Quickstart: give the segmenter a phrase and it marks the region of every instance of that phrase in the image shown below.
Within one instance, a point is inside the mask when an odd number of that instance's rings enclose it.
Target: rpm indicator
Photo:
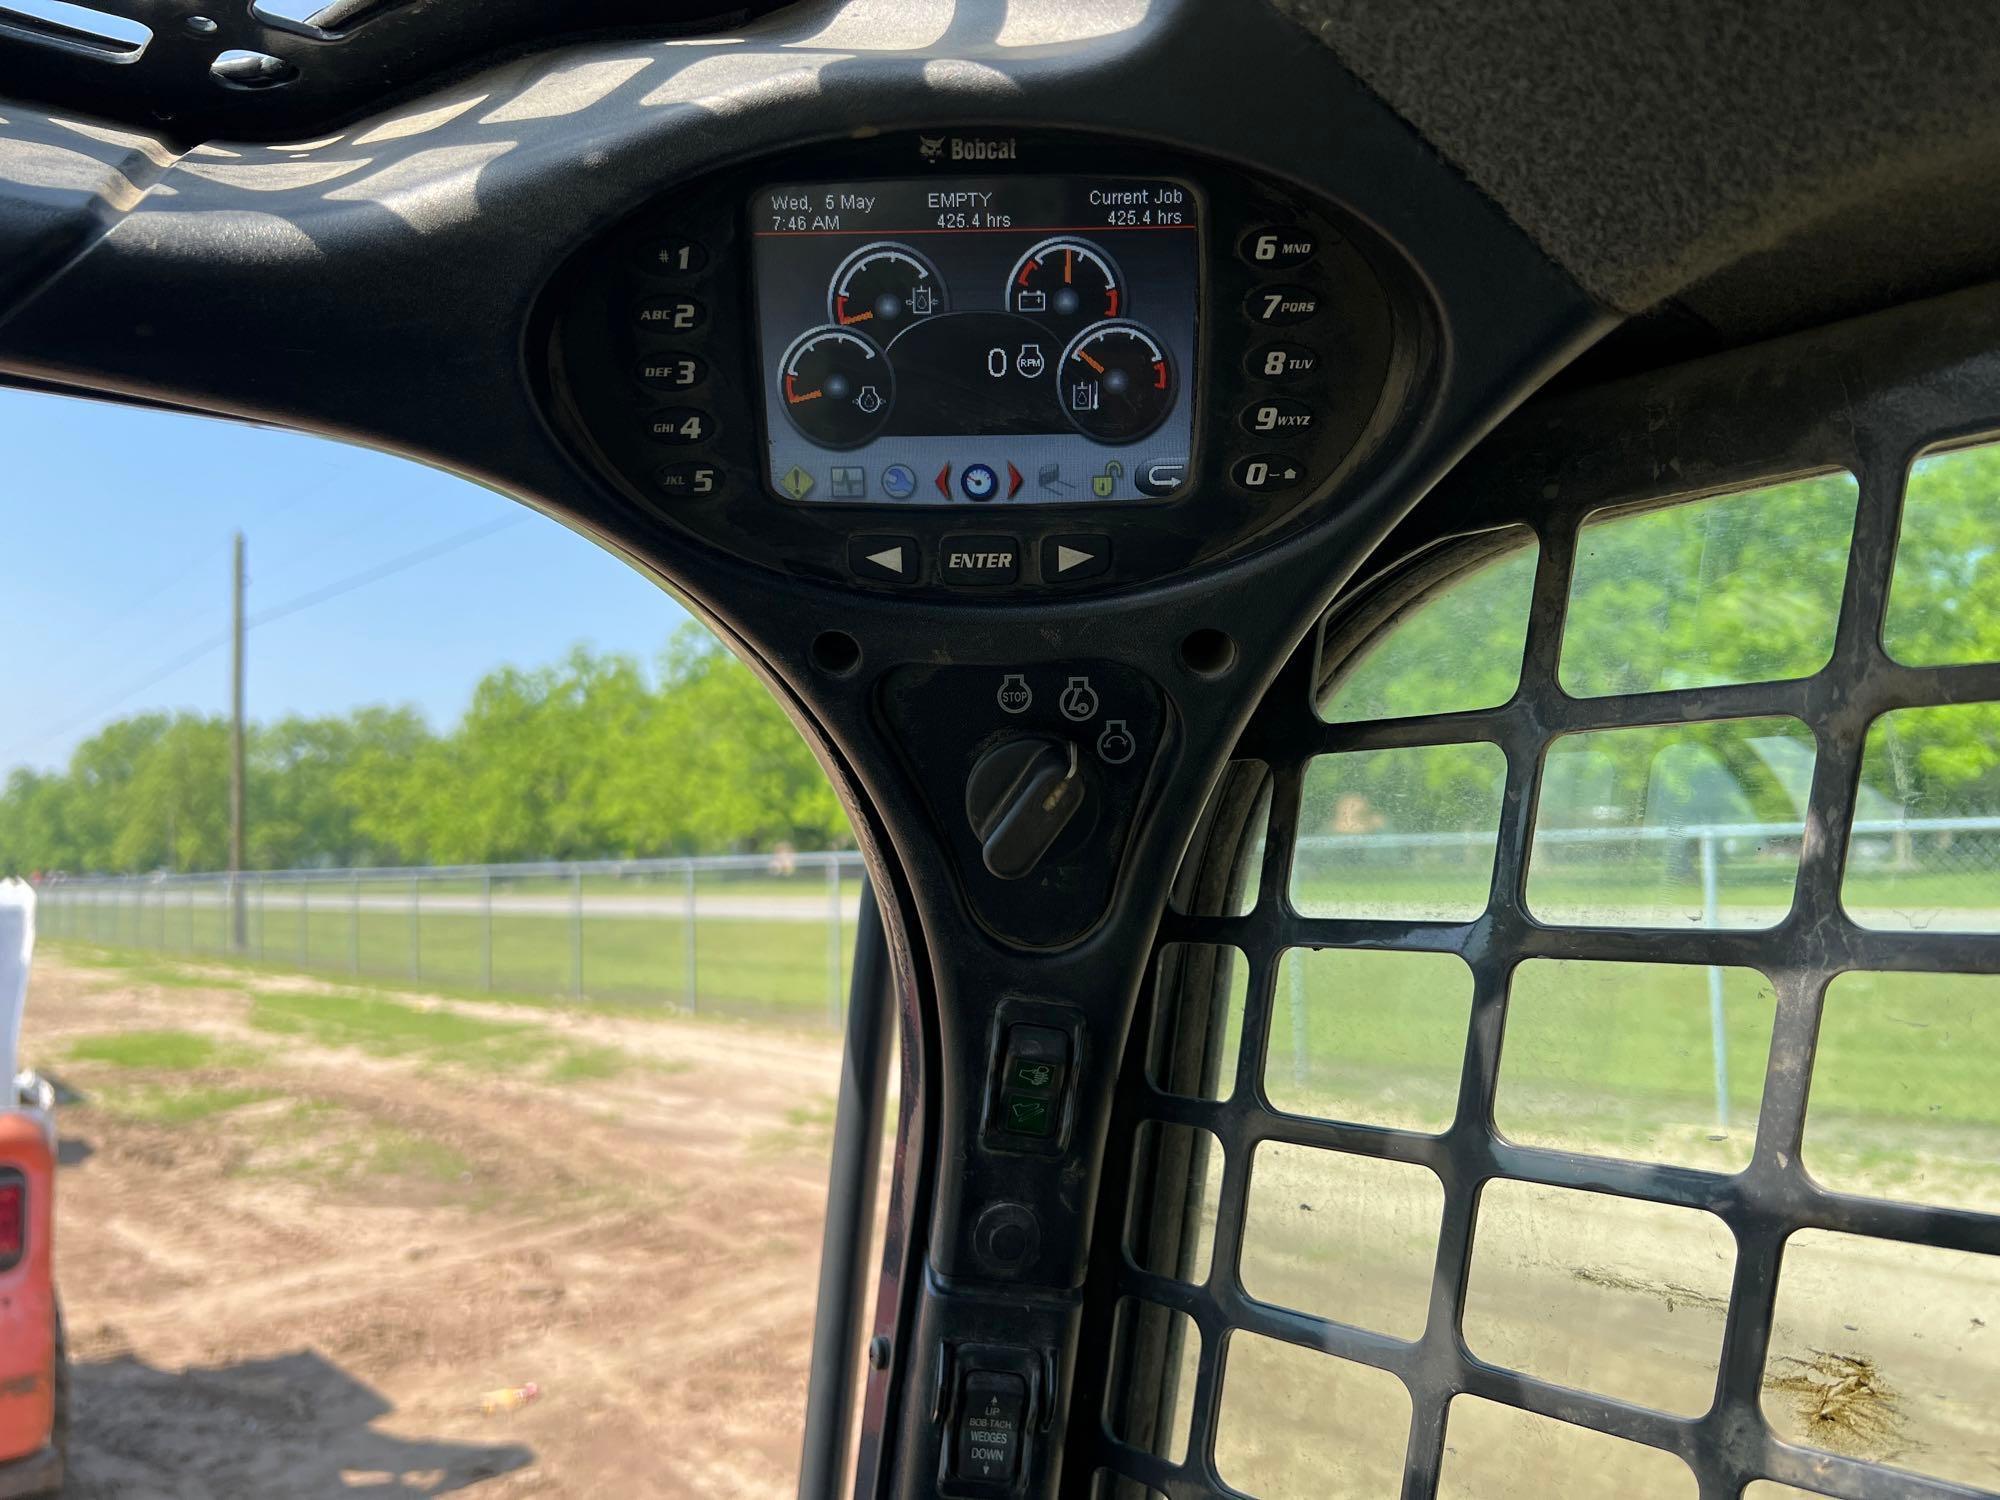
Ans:
[[[947,308],[946,286],[936,269],[921,253],[894,241],[879,241],[864,246],[850,254],[837,269],[828,289],[828,318],[834,325],[864,333],[885,347],[900,331]]]
[[[822,327],[805,332],[788,347],[780,364],[779,385],[783,409],[793,425],[810,440],[827,448],[844,449],[858,446],[876,435],[887,422],[894,400],[893,375],[883,354],[868,340],[839,327]]]
[[[1015,263],[1007,284],[1005,305],[1010,311],[1073,327],[1120,316],[1128,310],[1122,273],[1107,253],[1087,240],[1060,236],[1036,244]]]
[[[1127,321],[1108,320],[1094,324],[1073,338],[1065,349],[1058,367],[1060,400],[1071,423],[1085,435],[1110,445],[1134,442],[1157,429],[1174,405],[1176,393],[1171,361],[1162,345],[1143,326]]]

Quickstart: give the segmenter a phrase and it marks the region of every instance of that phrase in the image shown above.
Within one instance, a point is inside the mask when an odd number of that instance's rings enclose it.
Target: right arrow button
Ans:
[[[1100,534],[1066,534],[1043,538],[1040,551],[1042,582],[1065,584],[1097,577],[1107,572],[1111,565],[1111,543],[1107,536]]]

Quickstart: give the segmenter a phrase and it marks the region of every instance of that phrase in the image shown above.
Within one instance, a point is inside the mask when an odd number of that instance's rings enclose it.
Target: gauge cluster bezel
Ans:
[[[999,603],[1107,592],[1175,577],[1295,531],[1336,501],[1420,413],[1436,372],[1435,316],[1421,279],[1393,247],[1338,205],[1269,174],[1167,147],[1098,134],[961,128],[808,144],[737,163],[661,193],[572,257],[541,297],[529,349],[547,351],[538,384],[554,427],[581,462],[650,523],[776,574],[876,592]],[[1059,177],[1087,150],[1094,177],[1165,179],[1190,188],[1200,217],[1195,368],[1184,373],[1195,408],[1188,478],[1166,498],[913,503],[788,497],[770,486],[748,218],[751,192],[775,183],[844,185],[936,173],[940,180],[1011,175]],[[1287,378],[1267,379],[1260,365],[1279,346],[1312,356]],[[927,165],[926,141],[1007,153]],[[691,360],[698,369],[693,385],[672,384]],[[1266,265],[1253,252],[1276,245]]]
[[[952,172],[835,182],[759,184],[745,205],[745,251],[750,263],[756,339],[767,357],[781,338],[783,352],[756,393],[767,458],[759,470],[773,498],[800,505],[1091,504],[1091,474],[1114,474],[1117,504],[1149,504],[1173,498],[1140,482],[1151,466],[1195,473],[1202,422],[1195,372],[1206,367],[1199,318],[1206,275],[1202,234],[1208,210],[1199,185],[1180,176],[1067,171],[1044,173]],[[1087,339],[1134,329],[1166,365],[1171,395],[1143,426],[1122,436],[1099,432],[1060,395],[1071,353]],[[883,368],[852,377],[896,392],[865,413],[843,410],[817,397],[798,405],[788,375],[799,352],[838,337],[885,357]],[[1084,224],[1081,190],[1115,186],[1158,195],[1182,244],[1161,252],[1139,247],[1121,259],[1113,240],[1134,230],[1114,223]],[[1039,259],[1060,246],[1103,271],[1111,303],[1101,311],[1028,306],[1015,293]],[[936,289],[937,305],[901,315],[902,325],[883,335],[877,316],[899,316],[896,299],[856,312],[841,294],[860,269],[882,259],[903,262]],[[766,240],[772,229],[783,241],[854,236],[862,240],[838,256],[808,249],[804,255],[827,262],[824,320],[794,332],[784,306],[803,301],[798,286],[782,286],[799,255]],[[997,183],[1023,188],[969,212],[1008,210],[1009,226],[923,226],[909,200],[927,187],[969,190]],[[987,339],[966,334],[974,320],[1009,347],[1035,348],[1044,362],[1032,371],[1016,363],[985,371],[1000,383],[975,393],[935,363],[940,352],[956,367]],[[896,432],[898,403],[934,407],[955,397],[961,414],[977,406],[985,432],[966,431],[948,419]],[[812,464],[816,481],[838,473],[861,476],[863,493],[836,493],[819,481],[804,495],[787,493],[783,480],[790,460]],[[799,220],[841,216],[870,191],[897,199],[869,226],[793,227]],[[983,246],[993,234],[1024,245],[1003,276],[981,285],[979,273],[1003,263]],[[842,417],[862,434],[842,442],[824,432]],[[1045,486],[1039,469],[1068,458],[1066,475]],[[890,469],[900,470],[902,494],[891,499],[881,482]],[[1046,426],[1007,433],[1000,427],[1040,417]],[[1136,259],[1149,272],[1136,283],[1123,262]],[[967,482],[976,473],[992,487],[974,497]],[[1048,216],[1040,223],[1017,222],[1031,210]]]

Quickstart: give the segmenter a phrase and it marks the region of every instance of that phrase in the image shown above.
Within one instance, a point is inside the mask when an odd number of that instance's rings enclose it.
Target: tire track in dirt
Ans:
[[[27,1013],[33,1058],[100,1103],[65,1109],[61,1128],[83,1158],[61,1175],[58,1265],[78,1368],[72,1491],[75,1500],[283,1500],[320,1496],[779,1497],[794,1489],[825,1186],[825,1102],[837,1086],[838,1048],[833,1039],[706,1022],[560,1013],[472,1002],[434,1002],[469,1015],[545,1028],[555,1040],[618,1048],[639,1062],[621,1074],[562,1086],[358,1052],[258,1030],[242,987],[280,989],[280,982],[232,974],[212,988],[170,988],[44,960]],[[173,1079],[64,1060],[76,1037],[149,1028],[194,1031],[262,1054]],[[270,1095],[184,1124],[119,1113],[114,1101],[133,1087],[231,1087]],[[451,1170],[379,1176],[339,1168],[353,1140],[416,1143]],[[480,1415],[481,1393],[534,1380],[542,1399],[499,1418]]]

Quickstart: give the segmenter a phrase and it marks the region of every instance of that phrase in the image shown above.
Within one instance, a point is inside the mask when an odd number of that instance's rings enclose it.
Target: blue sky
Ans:
[[[499,664],[542,664],[581,641],[650,658],[686,615],[672,599],[613,557],[561,526],[469,482],[387,455],[288,432],[0,389],[0,643],[0,776],[16,765],[55,766],[103,723],[150,708],[227,712],[228,650],[221,645],[148,684],[149,679],[228,629],[229,544],[237,528],[247,534],[250,618],[410,553],[516,517],[518,521],[448,552],[251,630],[248,648],[248,708],[252,719],[339,712],[365,703],[415,704],[440,728],[460,714],[478,677]]]

